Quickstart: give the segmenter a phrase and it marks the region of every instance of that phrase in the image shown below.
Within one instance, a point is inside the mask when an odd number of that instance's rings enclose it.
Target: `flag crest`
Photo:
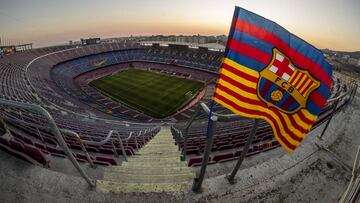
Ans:
[[[330,87],[332,79],[332,66],[326,62],[321,51],[294,35],[275,23],[240,7],[236,7],[222,64],[213,99],[218,103],[238,114],[245,117],[265,119],[272,127],[275,137],[287,151],[292,151],[299,145],[313,125],[325,104],[330,94]]]
[[[305,70],[301,70],[293,64],[289,58],[276,48],[273,48],[273,53],[271,61],[263,70],[259,72],[259,80],[257,86],[257,92],[259,99],[266,103],[268,108],[269,107],[277,108],[278,110],[288,114],[298,112],[301,108],[305,108],[310,94],[320,85],[319,81],[315,79]]]

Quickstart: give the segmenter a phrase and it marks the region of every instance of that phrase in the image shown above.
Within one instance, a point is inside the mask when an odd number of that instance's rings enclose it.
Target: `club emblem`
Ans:
[[[285,113],[294,113],[301,109],[306,107],[306,104],[309,97],[314,90],[320,86],[320,82],[313,77],[308,71],[301,69],[294,65],[288,57],[276,48],[273,48],[273,54],[272,59],[268,65],[260,73],[260,78],[258,82],[257,94],[260,99],[267,104],[268,107],[273,107]]]

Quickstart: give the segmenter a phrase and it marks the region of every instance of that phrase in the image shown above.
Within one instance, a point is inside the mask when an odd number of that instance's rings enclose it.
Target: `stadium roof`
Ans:
[[[207,43],[203,44],[195,43],[177,42],[167,41],[141,41],[140,44],[143,45],[151,45],[155,44],[166,45],[182,45],[187,46],[190,48],[198,48],[200,47],[207,48],[210,50],[219,51],[223,51],[225,50],[225,46],[217,43]]]

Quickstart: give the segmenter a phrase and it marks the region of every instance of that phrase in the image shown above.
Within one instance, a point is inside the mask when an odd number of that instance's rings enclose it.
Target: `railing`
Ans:
[[[101,141],[94,141],[82,140],[79,135],[75,132],[71,130],[64,129],[60,129],[60,131],[66,134],[69,134],[75,137],[78,141],[82,150],[85,154],[87,158],[87,159],[92,167],[95,167],[91,158],[90,157],[88,152],[84,144],[88,144],[96,146],[99,146],[104,144],[108,142],[109,140],[112,145],[112,147],[116,157],[119,157],[114,142],[114,140],[110,140],[110,139],[112,137],[113,133],[117,133],[117,136],[125,161],[127,161],[127,155],[126,155],[122,140],[118,132],[113,130],[110,130],[107,136]],[[130,139],[131,135],[126,139],[126,140]]]
[[[348,186],[346,190],[340,200],[339,203],[355,203],[356,200],[359,200],[360,186],[360,147],[359,145],[356,155],[355,160],[353,165],[352,176]]]
[[[113,136],[112,135],[116,133],[118,135],[117,138],[119,142],[125,161],[127,161],[127,155],[124,148],[123,142],[122,140],[126,141],[126,146],[128,146],[128,141],[132,138],[134,138],[137,146],[136,150],[137,149],[138,151],[138,146],[136,137],[137,137],[141,136],[139,135],[135,137],[134,132],[130,132],[129,136],[128,137],[124,139],[119,136],[118,132],[114,130],[110,130],[107,136],[101,141],[90,141],[81,139],[81,138],[78,133],[75,132],[71,130],[65,129],[61,129],[59,130],[65,134],[70,135],[76,138],[80,145],[82,149],[86,154],[88,153],[85,146],[82,145],[87,144],[98,146],[102,145],[106,143],[110,140],[111,145],[112,143],[113,150],[116,157],[119,157],[116,148],[114,144],[114,140],[109,139]],[[37,124],[26,122],[25,121],[12,118],[6,118],[7,121],[9,121],[20,124],[28,126],[33,127],[36,129],[37,133],[42,141],[43,142],[45,142],[43,137],[39,129],[44,129],[51,130],[50,127],[37,125]],[[93,163],[92,165],[92,160],[88,160],[92,167],[94,167]]]
[[[322,132],[319,137],[320,138],[322,138],[328,127],[332,119],[334,114],[336,113],[338,106],[342,101],[345,103],[346,107],[351,103],[354,98],[354,97],[356,94],[357,89],[357,85],[358,84],[354,83],[349,84],[351,85],[350,90],[347,92],[334,98],[332,98],[327,101],[327,105],[332,104],[333,106],[332,111],[331,109],[330,117],[327,122]]]
[[[59,142],[59,144],[63,149],[65,153],[73,164],[76,169],[78,170],[80,174],[86,181],[91,187],[95,187],[95,182],[89,178],[89,177],[81,167],[77,161],[68,147],[60,131],[51,115],[43,108],[40,106],[32,104],[26,104],[18,102],[13,101],[9,101],[1,99],[0,100],[0,105],[1,105],[18,108],[33,111],[38,113],[45,117],[48,122],[50,128],[53,132],[53,133],[57,138]]]
[[[188,132],[191,125],[194,121],[196,117],[201,111],[210,117],[208,124],[208,128],[206,144],[201,166],[199,176],[194,179],[192,190],[195,192],[201,192],[201,187],[206,169],[209,159],[209,155],[211,151],[216,122],[219,121],[228,121],[234,119],[239,119],[239,116],[236,114],[222,114],[211,111],[206,104],[200,103],[192,116],[188,121],[185,126],[182,130],[178,129],[171,125],[171,130],[178,144],[179,150],[181,150],[180,144],[179,140],[184,140],[184,143],[182,153],[181,160],[185,161],[186,159],[187,142],[188,136]],[[328,100],[326,104],[332,104],[333,106],[330,115],[327,117],[328,121],[320,137],[324,134],[335,112],[339,110],[337,107],[340,102],[344,102],[343,103],[342,107],[346,108],[353,100],[356,94],[358,85],[356,83],[352,82],[348,91],[341,95],[334,98]],[[239,157],[237,162],[235,166],[230,175],[226,176],[230,184],[235,183],[235,176],[241,165],[256,133],[257,128],[259,120],[254,118],[254,124],[245,144],[243,151]]]
[[[114,142],[114,140],[109,139],[113,136],[112,135],[116,133],[117,135],[117,139],[119,142],[125,161],[127,161],[127,155],[124,148],[123,139],[126,143],[126,146],[128,146],[128,141],[132,138],[134,139],[136,147],[136,151],[137,150],[139,149],[139,145],[137,141],[137,138],[142,137],[143,142],[145,143],[145,138],[146,132],[150,132],[156,129],[156,127],[148,129],[146,129],[144,135],[141,135],[142,130],[141,132],[140,130],[137,136],[132,130],[127,138],[123,138],[119,135],[118,131],[112,130],[110,130],[107,136],[101,141],[92,141],[81,139],[81,138],[78,133],[74,131],[66,129],[59,128],[60,132],[75,137],[79,143],[82,150],[86,154],[88,154],[87,150],[84,144],[98,146],[102,145],[106,143],[110,140],[110,143],[112,144],[113,150],[116,157],[119,157],[119,153],[118,155]],[[37,125],[37,124],[26,122],[25,121],[7,117],[6,120],[11,122],[33,127],[36,129],[37,133],[42,141],[44,142],[44,139],[42,135],[38,129],[42,129],[51,130],[50,127]],[[87,159],[93,168],[95,166],[91,163],[93,163],[91,159]]]
[[[99,141],[94,141],[84,140],[80,138],[79,134],[71,130],[58,128],[53,118],[49,113],[49,112],[42,107],[38,105],[32,104],[27,104],[19,102],[0,99],[0,105],[5,106],[22,109],[38,113],[43,116],[46,120],[50,126],[41,126],[33,123],[29,123],[22,120],[17,120],[13,118],[8,118],[14,122],[18,122],[26,125],[31,126],[36,128],[41,140],[44,141],[39,129],[46,129],[51,131],[56,137],[58,141],[60,146],[64,151],[64,152],[81,175],[91,187],[95,187],[96,184],[94,180],[90,179],[84,170],[83,170],[64,140],[63,135],[64,134],[70,135],[76,138],[79,143],[82,150],[85,154],[87,159],[92,167],[94,167],[94,164],[85,146],[85,144],[93,145],[98,146],[102,145],[106,143],[110,140],[116,157],[119,157],[114,142],[112,138],[113,134],[117,134],[117,139],[120,145],[125,161],[127,161],[127,155],[123,144],[123,140],[117,130],[110,130],[107,136],[103,140]],[[138,150],[137,138],[143,136],[142,137],[145,144],[145,136],[147,132],[151,132],[158,127],[154,127],[145,130],[142,136],[140,131],[137,135],[133,136],[134,132],[130,132],[129,136],[125,140],[128,147],[128,141],[134,136],[136,144]]]

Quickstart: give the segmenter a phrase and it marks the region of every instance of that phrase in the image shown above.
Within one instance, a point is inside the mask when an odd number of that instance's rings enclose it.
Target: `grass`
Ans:
[[[127,106],[142,112],[154,118],[164,118],[173,114],[184,106],[195,97],[196,97],[203,88],[204,84],[200,82],[182,78],[171,76],[164,74],[135,69],[130,69],[125,71],[106,76],[90,82],[90,85],[110,98]]]

